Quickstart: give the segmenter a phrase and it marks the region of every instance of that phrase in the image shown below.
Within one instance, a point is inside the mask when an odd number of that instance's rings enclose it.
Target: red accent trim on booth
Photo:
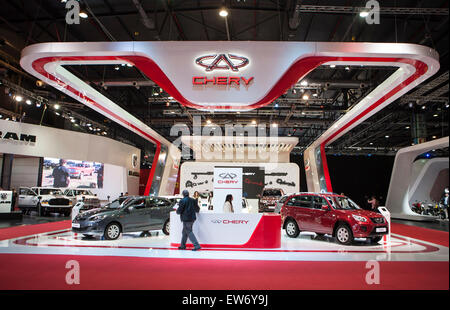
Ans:
[[[321,150],[322,162],[326,164],[326,156],[324,148],[332,139],[369,113],[378,107],[390,98],[407,86],[423,75],[428,71],[428,66],[423,62],[415,59],[395,58],[381,58],[359,57],[344,57],[339,59],[339,61],[356,61],[363,62],[361,61],[374,62],[392,62],[409,64],[415,67],[416,71],[408,78],[378,100],[354,118],[340,128],[326,139],[320,146]],[[327,187],[327,191],[332,192],[331,181],[329,176],[329,172],[327,164],[323,166],[323,171],[326,181]]]
[[[325,145],[323,144],[322,143],[320,147],[320,151],[321,157],[323,170],[326,183],[327,191],[329,192],[333,192],[332,188],[331,181],[329,173],[328,165],[325,150]]]
[[[281,248],[281,215],[270,214],[268,215],[263,215],[257,225],[255,229],[249,239],[245,244],[201,244],[201,247],[206,248],[259,248],[263,249],[276,248]],[[180,246],[180,243],[171,243],[171,246]],[[192,246],[192,243],[188,243],[186,244]]]

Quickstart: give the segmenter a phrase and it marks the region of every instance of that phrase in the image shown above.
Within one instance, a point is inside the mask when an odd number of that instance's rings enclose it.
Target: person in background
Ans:
[[[104,165],[102,164],[98,170],[97,173],[97,188],[103,188],[103,177],[104,169]]]
[[[14,211],[16,210],[16,207],[18,195],[18,194],[14,187],[12,190],[12,206],[11,210]]]
[[[375,195],[372,195],[368,201],[368,202],[371,206],[370,211],[377,212],[378,212],[379,202]]]
[[[234,213],[233,204],[232,206],[233,196],[230,194],[229,193],[226,197],[226,199],[223,208],[223,212],[226,213]]]
[[[448,212],[449,212],[448,207],[449,209],[449,189],[447,188],[445,188],[443,198],[442,196],[441,202],[444,206],[447,212],[447,219],[449,217],[449,213]]]
[[[52,176],[54,180],[53,181],[53,187],[61,188],[68,187],[70,183],[70,178],[69,171],[66,166],[65,168],[66,160],[60,158],[59,162],[59,166],[58,166],[53,169]]]
[[[213,200],[213,192],[210,192],[208,195],[208,210],[213,210],[213,204],[212,206]]]
[[[182,192],[183,198],[179,201],[179,206],[175,212],[180,215],[180,218],[183,224],[182,237],[180,246],[178,249],[182,250],[186,249],[186,243],[188,237],[190,239],[194,246],[193,252],[201,249],[200,245],[198,242],[196,237],[193,232],[193,225],[196,219],[196,215],[200,210],[200,209],[196,200],[189,197],[189,193],[187,189]]]
[[[200,196],[198,191],[195,191],[193,195],[193,200],[194,198],[197,202],[198,203],[199,202],[199,198]]]

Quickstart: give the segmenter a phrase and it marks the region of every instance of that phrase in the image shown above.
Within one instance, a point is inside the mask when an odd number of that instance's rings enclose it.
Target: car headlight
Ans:
[[[365,217],[357,215],[353,215],[352,213],[352,217],[357,221],[362,222],[367,222],[367,219]]]
[[[91,217],[90,220],[93,221],[99,221],[107,217],[107,215],[96,215],[98,216]]]

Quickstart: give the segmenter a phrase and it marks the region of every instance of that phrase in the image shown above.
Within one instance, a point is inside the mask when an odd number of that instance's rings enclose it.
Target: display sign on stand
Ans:
[[[386,207],[379,207],[378,209],[381,214],[383,215],[386,220],[388,224],[388,234],[384,236],[383,237],[383,242],[388,245],[390,245],[391,241],[391,218],[390,213],[387,209]]]
[[[0,191],[0,213],[8,213],[12,212],[12,191]]]
[[[227,195],[233,195],[233,200],[232,202],[234,213],[242,213],[242,200],[243,182],[242,178],[243,170],[242,168],[220,167],[214,167],[214,185],[213,208],[214,213],[224,213],[223,207],[225,203]]]

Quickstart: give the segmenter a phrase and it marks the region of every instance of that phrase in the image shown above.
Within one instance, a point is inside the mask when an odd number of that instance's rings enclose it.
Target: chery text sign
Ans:
[[[250,62],[248,58],[232,54],[226,54],[222,53],[222,54],[205,55],[197,58],[194,62],[199,66],[205,68],[205,72],[212,72],[216,70],[223,71],[229,71],[236,73],[240,71],[240,69],[246,67]],[[211,85],[248,86],[254,81],[254,77],[235,76],[225,76],[220,76],[209,77],[205,76],[194,76],[192,79],[192,85]]]
[[[223,212],[223,208],[225,201],[227,195],[231,194],[233,197],[232,206],[233,204],[234,213],[241,213],[242,207],[242,201],[243,179],[242,177],[243,171],[242,167],[237,168],[225,167],[214,167],[214,177],[213,202],[214,212],[221,213]]]

